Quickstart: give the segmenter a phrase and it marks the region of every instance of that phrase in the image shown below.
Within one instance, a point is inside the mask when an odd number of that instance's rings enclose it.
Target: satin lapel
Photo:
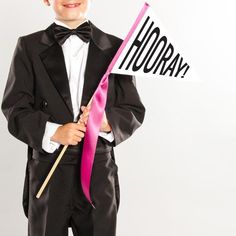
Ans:
[[[105,74],[106,65],[105,58],[103,52],[98,48],[97,48],[95,44],[91,40],[89,47],[88,55],[87,60],[85,72],[84,81],[83,91],[81,105],[87,105],[89,101],[96,89],[103,75],[104,72]]]
[[[92,40],[90,40],[90,42],[87,60],[85,72],[83,91],[81,105],[85,105],[86,106],[94,93],[102,77],[106,71],[109,64],[112,58],[112,55],[110,50],[111,48],[111,44],[110,42],[105,35],[105,34],[100,32],[90,21],[90,23],[92,27]]]
[[[55,42],[52,44],[45,50],[39,55],[46,70],[49,76],[52,81],[58,92],[61,96],[67,107],[73,118],[73,110],[70,91],[68,78],[65,64],[63,52],[61,46]],[[48,27],[47,32],[50,30]]]
[[[90,41],[88,55],[86,65],[82,98],[81,105],[87,105],[90,99],[95,91],[111,60],[116,50],[106,35],[106,34],[101,31],[94,25],[90,22],[92,29],[92,37]],[[70,92],[69,83],[67,75],[63,52],[61,46],[57,44],[52,33],[52,29],[53,23],[45,30],[40,42],[48,47],[39,55],[46,70],[54,85],[61,96],[67,107],[70,113],[73,118],[73,111]]]

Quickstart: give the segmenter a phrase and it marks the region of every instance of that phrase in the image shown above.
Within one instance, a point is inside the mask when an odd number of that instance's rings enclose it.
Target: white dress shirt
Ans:
[[[83,42],[79,37],[75,35],[71,35],[64,43],[62,46],[68,78],[69,80],[69,84],[72,102],[73,111],[74,115],[74,122],[79,114],[81,104],[82,94],[84,82],[84,75],[88,52],[89,43]],[[59,126],[63,125],[47,121],[43,138],[42,143],[42,148],[46,151],[50,153],[54,152],[54,151],[60,147],[60,143],[50,140],[50,139],[54,134]],[[99,132],[99,136],[100,136],[111,142],[115,139],[112,131],[108,133],[104,132]],[[55,18],[54,22],[59,25],[69,28],[67,25],[60,21]]]

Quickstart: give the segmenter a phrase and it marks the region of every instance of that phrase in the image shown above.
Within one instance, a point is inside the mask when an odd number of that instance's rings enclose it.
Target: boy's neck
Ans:
[[[67,25],[70,29],[74,29],[78,27],[80,25],[86,21],[86,19],[78,20],[63,20],[55,18],[57,19],[57,20],[62,22]]]

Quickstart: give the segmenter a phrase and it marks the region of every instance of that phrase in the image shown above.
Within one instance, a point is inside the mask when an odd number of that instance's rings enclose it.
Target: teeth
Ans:
[[[71,7],[75,7],[79,5],[77,4],[67,4],[64,6]]]

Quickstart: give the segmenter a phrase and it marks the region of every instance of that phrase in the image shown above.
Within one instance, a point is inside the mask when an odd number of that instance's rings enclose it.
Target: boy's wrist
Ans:
[[[112,131],[110,130],[112,130],[110,125],[108,123],[103,127],[102,128],[100,131],[108,133]]]

